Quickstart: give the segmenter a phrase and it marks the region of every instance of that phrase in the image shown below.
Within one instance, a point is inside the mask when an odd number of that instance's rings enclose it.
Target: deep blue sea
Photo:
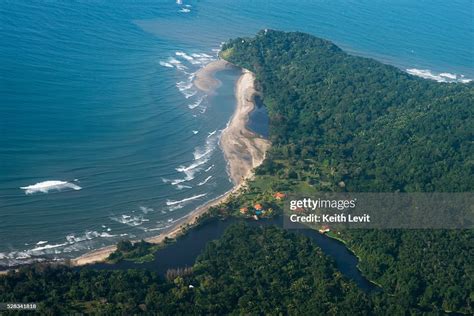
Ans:
[[[439,81],[466,81],[474,77],[474,5],[472,0],[305,0],[301,1],[209,0],[177,2],[173,0],[107,0],[61,1],[0,0],[0,264],[10,264],[44,257],[75,257],[91,249],[110,244],[122,238],[138,238],[156,234],[198,206],[230,189],[232,185],[226,173],[226,163],[218,146],[219,136],[232,114],[235,104],[233,89],[239,72],[234,70],[218,73],[222,83],[215,96],[207,96],[195,90],[191,83],[195,71],[215,58],[221,42],[236,36],[250,36],[262,28],[303,31],[331,40],[351,53],[375,58],[413,73]]]

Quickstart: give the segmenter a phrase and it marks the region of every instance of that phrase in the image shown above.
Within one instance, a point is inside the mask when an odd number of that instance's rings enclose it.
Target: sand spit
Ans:
[[[237,101],[236,109],[228,125],[224,130],[221,137],[220,144],[228,164],[228,170],[235,187],[221,196],[199,207],[176,223],[174,227],[157,236],[148,238],[145,240],[152,243],[161,243],[166,238],[176,238],[182,233],[183,229],[189,225],[193,225],[201,215],[208,211],[210,207],[217,205],[225,201],[239,190],[246,180],[253,177],[252,170],[263,162],[265,153],[270,146],[270,142],[247,129],[246,125],[249,119],[249,114],[255,106],[253,99],[255,92],[254,82],[255,78],[254,74],[244,69],[237,83],[235,89]],[[221,83],[213,76],[216,72],[235,66],[223,60],[218,60],[209,64],[197,72],[194,84],[198,89],[211,94]],[[92,251],[72,260],[71,265],[78,266],[104,261],[110,254],[116,250],[116,246],[114,245]]]

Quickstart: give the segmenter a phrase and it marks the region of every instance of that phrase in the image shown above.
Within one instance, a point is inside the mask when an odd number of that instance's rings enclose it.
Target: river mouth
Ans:
[[[208,242],[220,238],[228,227],[234,224],[243,222],[251,226],[275,226],[282,227],[283,221],[282,217],[271,219],[264,219],[259,221],[230,218],[223,220],[214,218],[191,229],[183,236],[177,239],[177,241],[168,245],[154,254],[154,260],[149,262],[141,263],[137,263],[125,260],[114,264],[100,263],[87,266],[86,269],[110,270],[144,269],[155,272],[164,276],[169,269],[183,268],[193,266],[197,258],[205,248]],[[289,232],[303,235],[309,238],[319,246],[326,255],[333,259],[338,270],[346,277],[356,283],[359,288],[366,292],[372,292],[379,291],[382,289],[365,278],[357,267],[358,261],[357,257],[350,251],[346,247],[343,243],[339,241],[321,234],[314,230],[301,228],[303,229],[294,229]]]

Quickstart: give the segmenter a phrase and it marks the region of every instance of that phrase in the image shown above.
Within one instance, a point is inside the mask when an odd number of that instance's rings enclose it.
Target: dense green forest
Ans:
[[[275,186],[296,191],[302,188],[302,183],[318,190],[364,192],[471,192],[474,188],[474,123],[474,84],[456,84],[440,83],[415,77],[396,68],[370,59],[349,55],[330,42],[302,33],[287,33],[268,30],[259,32],[255,38],[238,38],[224,45],[221,56],[231,62],[254,72],[270,117],[270,131],[272,147],[262,167],[257,170],[258,175]],[[367,276],[381,284],[388,292],[405,297],[404,305],[416,304],[448,311],[473,312],[474,290],[474,237],[472,230],[456,231],[347,230],[341,235],[361,259],[360,267]]]
[[[298,236],[275,227],[260,228],[234,224],[218,241],[211,242],[197,261],[191,273],[176,273],[166,280],[147,270],[109,271],[81,270],[60,266],[40,266],[23,268],[18,272],[0,279],[0,302],[40,302],[38,312],[53,315],[86,312],[95,314],[128,315],[143,313],[166,315],[220,315],[229,313],[250,315],[269,314],[318,315],[326,314],[335,315],[345,314],[362,315],[370,314],[374,308],[368,296],[341,275],[328,257],[306,237]]]
[[[277,214],[282,205],[267,192],[313,190],[363,192],[466,192],[474,189],[474,129],[473,118],[474,84],[443,84],[411,76],[396,68],[370,59],[349,55],[330,42],[302,33],[287,33],[268,30],[257,33],[256,37],[231,40],[223,46],[221,57],[256,74],[257,84],[270,117],[270,136],[272,146],[263,165],[256,170],[256,178],[243,193],[224,205],[213,208],[211,214],[239,214],[239,208],[261,202]],[[230,228],[219,240],[210,243],[191,269],[170,271],[165,279],[147,271],[96,271],[88,269],[73,269],[63,266],[33,266],[0,278],[0,302],[40,302],[41,311],[52,315],[79,312],[129,315],[143,313],[169,315],[189,314],[304,315],[441,315],[448,310],[473,315],[474,287],[474,235],[472,230],[345,230],[340,236],[360,259],[359,267],[366,276],[381,285],[383,292],[367,294],[343,277],[329,258],[305,237],[297,236],[278,228],[254,228],[238,225]],[[138,257],[142,260],[148,259],[150,245],[123,242],[111,259],[116,260]]]
[[[270,116],[272,149],[260,172],[304,180],[322,188],[339,189],[337,185],[342,180],[347,191],[369,192],[420,191],[466,192],[474,189],[474,147],[473,143],[474,135],[474,84],[455,84],[441,83],[412,76],[396,68],[370,59],[349,55],[330,42],[302,33],[286,33],[268,30],[260,32],[255,38],[238,38],[224,45],[221,55],[229,61],[255,72]]]

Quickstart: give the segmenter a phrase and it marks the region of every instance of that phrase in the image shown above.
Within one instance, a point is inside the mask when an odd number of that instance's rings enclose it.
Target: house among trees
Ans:
[[[323,234],[329,232],[330,232],[330,227],[326,225],[323,225],[319,230],[320,233]]]
[[[260,219],[257,217],[261,216],[265,216],[268,212],[268,214],[272,214],[273,213],[273,209],[271,207],[266,209],[265,208],[263,204],[259,203],[256,203],[252,206],[247,207],[243,205],[240,209],[240,213],[243,215],[249,215],[253,217],[253,218],[257,220]]]
[[[285,194],[281,192],[277,192],[273,195],[276,200],[281,200],[286,197],[286,194]]]

